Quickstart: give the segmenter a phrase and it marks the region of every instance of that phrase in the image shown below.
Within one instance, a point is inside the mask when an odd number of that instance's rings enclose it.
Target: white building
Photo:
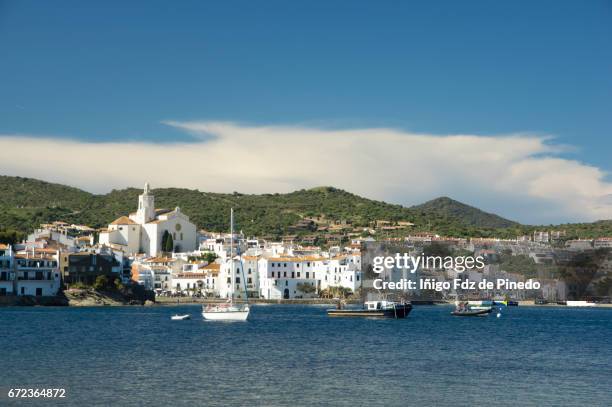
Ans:
[[[172,293],[189,294],[199,293],[211,297],[219,297],[219,275],[220,263],[214,263],[208,264],[202,263],[188,263],[183,265],[181,271],[173,275],[172,280]]]
[[[37,255],[21,254],[15,255],[15,287],[17,295],[46,296],[51,296],[56,295],[60,287],[61,281],[57,256],[51,256],[44,254]]]
[[[14,294],[14,282],[15,278],[14,265],[14,253],[11,246],[9,245],[0,244],[0,296],[10,295]]]
[[[107,245],[121,247],[124,252],[131,255],[144,252],[147,256],[157,256],[162,250],[162,239],[166,231],[172,236],[173,244],[173,251],[180,252],[196,250],[197,242],[196,226],[190,222],[189,217],[182,213],[178,206],[173,210],[155,209],[154,196],[150,194],[148,182],[139,198],[138,211],[127,216],[123,216],[110,223],[108,228],[100,232],[99,243]]]
[[[598,238],[593,241],[593,246],[595,249],[602,248],[612,248],[612,237],[600,237],[602,238]]]
[[[173,274],[180,269],[182,262],[178,259],[163,257],[153,257],[135,262],[132,266],[132,271],[133,279],[139,284],[150,290],[154,290],[159,293],[165,291],[171,291],[172,287],[172,280]]]
[[[320,288],[320,283],[316,276],[317,262],[322,264],[322,259],[318,258],[280,256],[278,257],[263,258],[259,260],[259,289],[260,297],[268,299],[292,299],[298,297],[306,297],[315,296]],[[305,288],[310,285],[311,288]]]

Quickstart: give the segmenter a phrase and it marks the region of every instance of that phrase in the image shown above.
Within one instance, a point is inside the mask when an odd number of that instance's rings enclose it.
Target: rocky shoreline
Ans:
[[[144,294],[134,293],[130,291],[123,292],[119,291],[99,291],[92,289],[68,289],[55,296],[8,296],[0,297],[0,306],[70,306],[74,307],[85,306],[101,306],[154,305],[154,296]]]

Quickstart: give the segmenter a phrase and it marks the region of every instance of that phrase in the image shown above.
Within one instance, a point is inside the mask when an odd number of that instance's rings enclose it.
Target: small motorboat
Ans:
[[[173,315],[171,318],[171,320],[187,320],[191,319],[191,316],[188,314],[180,315],[176,314],[178,315]]]
[[[451,315],[456,316],[462,316],[466,317],[477,316],[486,316],[492,312],[492,307],[484,308],[479,307],[479,309],[473,309],[467,308],[461,309],[457,309],[452,312],[451,311]]]
[[[343,308],[342,303],[340,303],[338,308],[327,310],[327,315],[331,317],[352,317],[397,318],[405,318],[412,311],[412,304],[403,302],[401,303],[390,301],[366,301],[362,309]]]

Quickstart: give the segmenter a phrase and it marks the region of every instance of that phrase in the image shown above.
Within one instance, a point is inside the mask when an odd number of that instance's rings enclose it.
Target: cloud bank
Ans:
[[[238,191],[248,193],[283,192],[323,185],[335,186],[366,197],[407,205],[418,204],[443,194],[518,221],[537,224],[612,219],[612,183],[607,182],[601,169],[558,156],[566,149],[545,136],[526,134],[493,136],[417,134],[385,128],[368,129],[328,130],[290,126],[247,126],[224,122],[164,122],[196,137],[194,142],[162,144],[140,142],[100,143],[22,135],[0,135],[1,174],[31,177],[76,186],[92,192],[106,192],[113,188],[140,186],[147,180],[155,187],[173,186],[219,192]]]

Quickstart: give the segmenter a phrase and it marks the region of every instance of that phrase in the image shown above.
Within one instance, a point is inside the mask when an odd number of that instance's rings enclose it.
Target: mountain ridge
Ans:
[[[475,226],[484,225],[496,228],[507,228],[519,225],[518,222],[512,221],[495,214],[487,212],[475,207],[458,201],[446,196],[442,196],[428,201],[422,204],[410,207],[427,211],[442,212],[449,216],[463,219],[467,223]]]
[[[368,228],[378,220],[385,220],[393,224],[400,222],[412,222],[411,232],[431,232],[446,236],[511,237],[532,233],[535,227],[517,223],[447,197],[436,198],[423,204],[410,207],[368,199],[335,187],[323,186],[281,194],[277,193],[255,194],[202,192],[198,190],[182,188],[159,188],[153,190],[157,208],[172,208],[179,206],[199,228],[214,231],[227,230],[227,215],[230,207],[235,207],[237,225],[249,235],[281,236],[291,232],[296,224],[305,218],[314,218],[330,222],[345,222],[356,228]],[[62,184],[51,183],[32,178],[0,176],[0,187],[3,192],[0,197],[0,229],[30,231],[41,223],[57,220],[85,224],[95,227],[103,227],[118,217],[132,212],[136,209],[138,196],[143,190],[137,188],[115,189],[105,194],[95,194]],[[577,236],[588,237],[590,232],[612,234],[612,221],[599,224],[575,224],[569,225],[578,231]]]

